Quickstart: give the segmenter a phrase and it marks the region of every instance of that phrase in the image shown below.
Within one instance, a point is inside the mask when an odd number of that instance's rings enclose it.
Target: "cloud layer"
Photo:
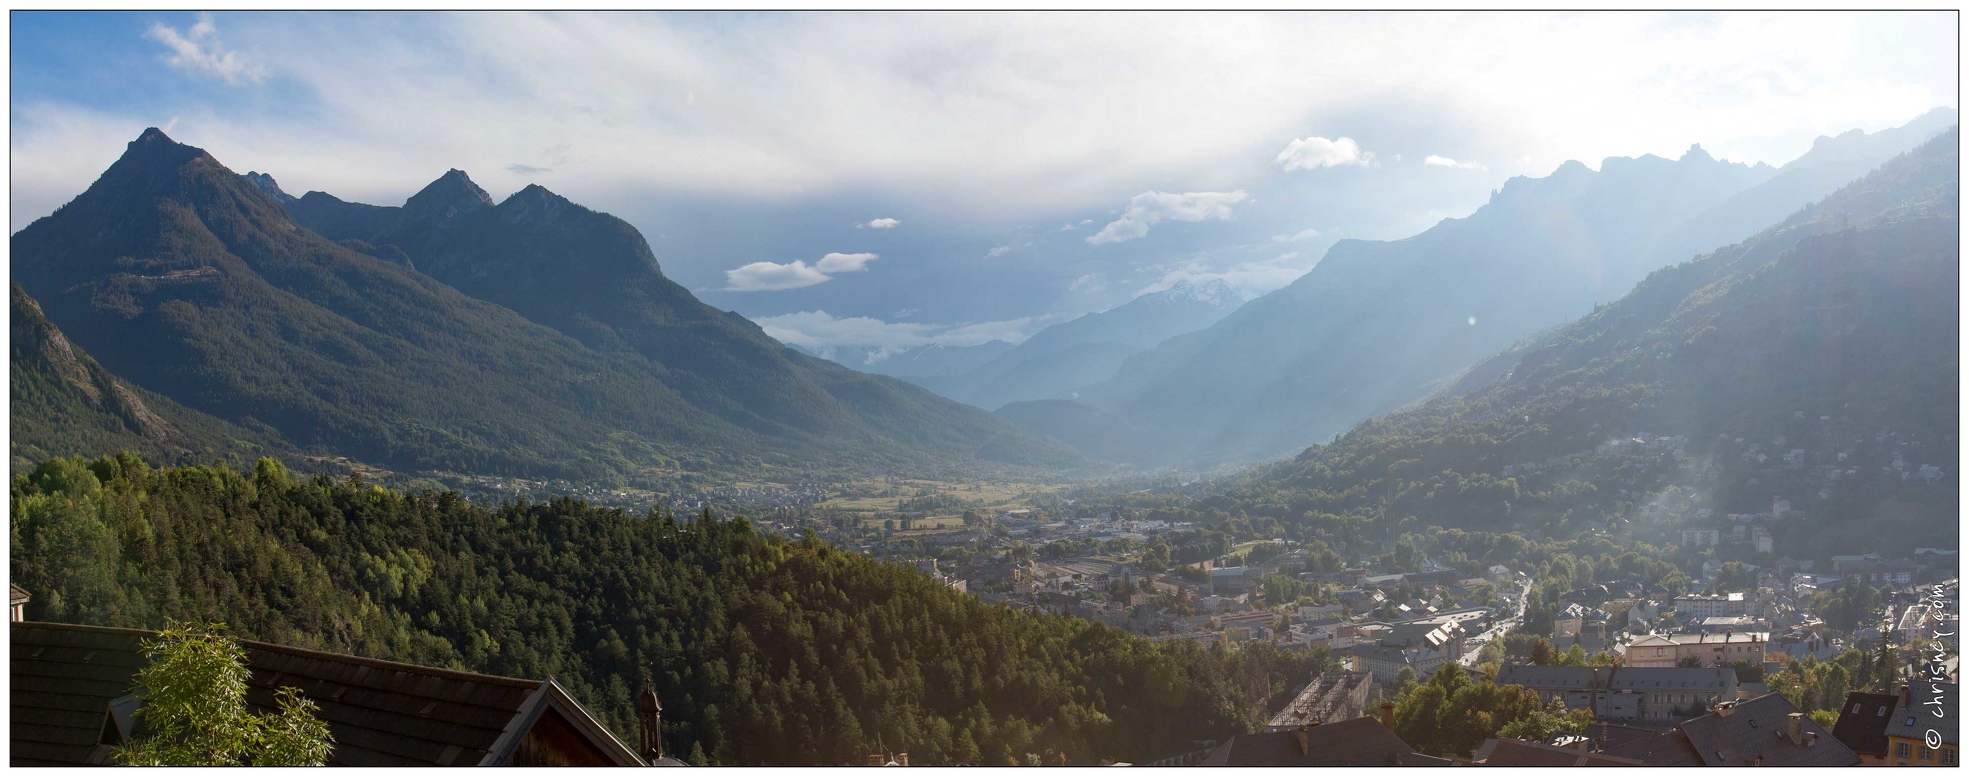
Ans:
[[[726,271],[726,286],[720,291],[747,292],[791,290],[824,283],[837,274],[866,271],[868,263],[879,258],[875,253],[828,253],[812,266],[799,259],[789,263],[756,262]]]
[[[1300,252],[1293,251],[1276,255],[1267,259],[1239,262],[1223,269],[1213,269],[1210,265],[1200,262],[1187,263],[1168,272],[1154,282],[1135,291],[1135,297],[1168,289],[1185,280],[1198,285],[1220,280],[1239,290],[1248,299],[1282,288],[1306,273],[1316,264],[1316,259],[1303,259]]]
[[[180,73],[283,91],[281,110],[146,101],[136,107],[86,95],[15,96],[13,153],[51,161],[14,170],[15,227],[80,192],[103,167],[53,162],[100,156],[77,146],[98,137],[128,138],[182,114],[178,134],[229,161],[280,172],[281,181],[371,201],[401,201],[441,165],[489,171],[488,189],[516,190],[527,182],[507,164],[551,167],[571,198],[617,213],[653,190],[779,198],[875,189],[977,211],[1022,213],[1096,206],[1150,185],[1207,190],[1249,188],[1247,178],[1299,137],[1281,164],[1299,168],[1349,158],[1342,141],[1305,138],[1307,116],[1381,115],[1402,126],[1440,125],[1485,158],[1514,160],[1507,174],[1542,174],[1566,159],[1678,152],[1697,140],[1723,158],[1780,162],[1803,152],[1817,133],[1888,126],[1955,99],[1955,24],[1950,14],[1687,14],[1335,14],[884,14],[720,15],[510,13],[231,15],[152,27],[148,41],[88,41],[99,46],[151,45]],[[252,41],[256,59],[220,46],[221,38]]]
[[[1472,161],[1461,161],[1438,155],[1430,155],[1425,158],[1424,166],[1437,166],[1463,169],[1486,170],[1486,166],[1478,162]]]
[[[1334,140],[1316,136],[1293,140],[1277,156],[1274,161],[1287,171],[1302,170],[1315,170],[1328,167],[1349,166],[1371,166],[1374,162],[1373,152],[1363,151],[1354,139],[1344,137]]]
[[[1086,238],[1087,243],[1097,245],[1125,242],[1145,236],[1153,225],[1165,221],[1198,222],[1208,220],[1231,220],[1232,206],[1247,200],[1250,196],[1243,190],[1229,192],[1192,192],[1179,194],[1150,191],[1132,197],[1121,216],[1108,224],[1099,232]]]
[[[895,350],[924,345],[970,346],[997,340],[1019,342],[1055,320],[1056,316],[1034,316],[1005,320],[946,325],[906,322],[890,322],[872,317],[838,317],[819,310],[753,318],[768,335],[786,343],[816,349],[839,347],[874,348]]]

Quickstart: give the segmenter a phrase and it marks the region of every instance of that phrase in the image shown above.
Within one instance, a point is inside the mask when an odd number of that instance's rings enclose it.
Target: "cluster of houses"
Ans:
[[[1561,731],[1540,742],[1493,736],[1469,754],[1419,752],[1395,734],[1392,704],[1346,719],[1280,718],[1263,732],[1235,736],[1186,762],[1209,766],[1339,766],[1676,767],[1691,766],[1846,767],[1864,765],[1957,765],[1957,730],[1953,716],[1937,720],[1922,705],[1921,693],[1933,693],[1954,710],[1956,686],[1953,682],[1933,691],[1911,684],[1896,694],[1852,694],[1833,731],[1819,725],[1777,693],[1738,698],[1714,670],[1592,670],[1528,674],[1518,679],[1550,689],[1549,694],[1606,710],[1610,719],[1597,720],[1580,732]],[[1323,694],[1329,680],[1317,677],[1302,697]],[[1717,699],[1706,707],[1693,700]],[[1583,668],[1535,667],[1539,670]]]
[[[495,476],[474,476],[449,484],[472,502],[489,505],[521,500],[540,502],[562,497],[573,497],[598,506],[640,513],[660,505],[680,515],[693,514],[706,507],[721,508],[737,507],[773,509],[796,509],[820,503],[829,498],[830,489],[819,483],[804,483],[791,485],[725,486],[663,494],[643,489],[615,487],[557,479],[541,480]]]

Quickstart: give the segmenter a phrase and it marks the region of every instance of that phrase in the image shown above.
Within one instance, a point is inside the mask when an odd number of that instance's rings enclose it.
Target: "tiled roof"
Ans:
[[[1850,692],[1837,712],[1838,717],[1832,732],[1835,737],[1857,753],[1865,755],[1884,756],[1888,749],[1886,730],[1899,700],[1898,695],[1861,692]]]
[[[335,744],[328,757],[329,765],[473,765],[510,759],[524,732],[549,708],[616,760],[636,757],[551,681],[527,680],[441,669],[242,640],[250,669],[247,701],[257,709],[273,710],[275,688],[293,686],[318,704]],[[130,692],[133,675],[144,662],[139,644],[152,632],[61,624],[18,622],[12,624],[12,764],[82,764],[101,757],[96,748],[109,702]]]
[[[1708,766],[1737,766],[1757,763],[1767,766],[1849,766],[1861,763],[1856,753],[1808,718],[1801,719],[1801,731],[1805,737],[1805,744],[1794,743],[1786,734],[1789,715],[1800,711],[1778,694],[1769,694],[1757,698],[1738,702],[1727,715],[1714,712],[1685,722],[1677,729]]]
[[[1201,762],[1205,766],[1377,766],[1400,765],[1404,756],[1413,754],[1413,749],[1373,718],[1363,717],[1311,727],[1305,730],[1236,735]]]
[[[1904,689],[1905,700],[1898,704],[1891,714],[1885,730],[1885,736],[1925,741],[1926,732],[1932,728],[1939,734],[1943,743],[1958,744],[1957,712],[1959,708],[1958,685],[1951,683],[1934,683],[1914,678]],[[1933,711],[1939,709],[1951,714],[1938,718]],[[1939,698],[1940,705],[1930,703]]]
[[[1702,766],[1706,763],[1678,729],[1651,738],[1630,740],[1623,744],[1603,748],[1603,754],[1638,760],[1650,766]]]
[[[129,693],[131,677],[142,664],[138,643],[151,634],[135,630],[67,627],[37,628],[43,624],[15,623],[11,625],[10,764],[17,766],[87,764],[96,753],[109,701]]]
[[[1496,738],[1485,741],[1473,755],[1473,762],[1487,766],[1637,766],[1645,764],[1639,760],[1508,738]]]

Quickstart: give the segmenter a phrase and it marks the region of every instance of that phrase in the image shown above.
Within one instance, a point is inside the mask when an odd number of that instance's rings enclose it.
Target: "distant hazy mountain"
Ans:
[[[1775,499],[1788,500],[1803,519],[1771,524],[1777,554],[1809,558],[1872,551],[1908,555],[1916,545],[1954,547],[1959,540],[1959,135],[1951,130],[1746,240],[1652,274],[1623,298],[1488,363],[1487,379],[1422,405],[1363,423],[1330,444],[1315,446],[1260,478],[1254,489],[1228,498],[1301,505],[1307,513],[1413,516],[1425,525],[1570,536],[1592,522],[1633,510],[1635,495],[1699,494],[1717,514],[1769,511]],[[1566,458],[1644,433],[1675,438],[1674,465],[1622,470],[1617,493]]]
[[[147,130],[85,194],[13,236],[13,274],[67,336],[119,377],[234,424],[272,429],[296,446],[400,469],[581,478],[670,477],[682,472],[778,466],[810,468],[956,464],[981,461],[1068,463],[1074,455],[1013,425],[892,379],[868,376],[787,350],[743,317],[706,307],[661,274],[644,240],[627,224],[531,186],[496,205],[456,170],[395,209],[342,203],[317,192],[283,206],[270,180],[248,181],[205,153]]]
[[[1569,321],[1622,294],[1650,271],[1746,236],[1823,195],[1838,176],[1856,175],[1919,143],[1954,117],[1942,111],[1891,132],[1823,139],[1806,155],[1781,169],[1721,162],[1694,146],[1679,161],[1653,157],[1606,159],[1598,172],[1570,161],[1544,179],[1513,178],[1469,218],[1451,219],[1405,241],[1339,241],[1313,270],[1285,288],[1252,301],[1206,330],[1180,336],[1128,359],[1112,379],[1079,391],[1079,399],[1157,433],[1175,461],[1233,460],[1284,454],[1343,431],[1357,421],[1415,402],[1479,360],[1537,331]]]
[[[1060,397],[1081,387],[1108,379],[1127,358],[1176,335],[1202,329],[1230,314],[1244,300],[1235,288],[1220,280],[1202,283],[1179,282],[1168,289],[1143,295],[1112,309],[1053,325],[976,367],[954,375],[905,377],[951,398],[986,408],[996,408],[1014,402]]]

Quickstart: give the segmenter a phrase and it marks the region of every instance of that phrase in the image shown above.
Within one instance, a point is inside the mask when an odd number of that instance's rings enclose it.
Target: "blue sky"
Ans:
[[[1956,107],[1956,17],[1952,14],[1090,14],[1086,15],[12,13],[12,225],[16,230],[80,192],[147,125],[209,150],[231,168],[272,173],[291,194],[320,189],[353,200],[394,205],[452,166],[466,170],[497,199],[534,182],[637,225],[669,274],[710,302],[812,343],[890,345],[1022,337],[1049,323],[1116,304],[1183,278],[1225,278],[1254,295],[1290,282],[1339,238],[1396,239],[1473,210],[1511,175],[1545,176],[1561,162],[1653,153],[1674,158],[1695,142],[1720,158],[1782,165],[1822,134],[1895,126],[1937,105]]]

